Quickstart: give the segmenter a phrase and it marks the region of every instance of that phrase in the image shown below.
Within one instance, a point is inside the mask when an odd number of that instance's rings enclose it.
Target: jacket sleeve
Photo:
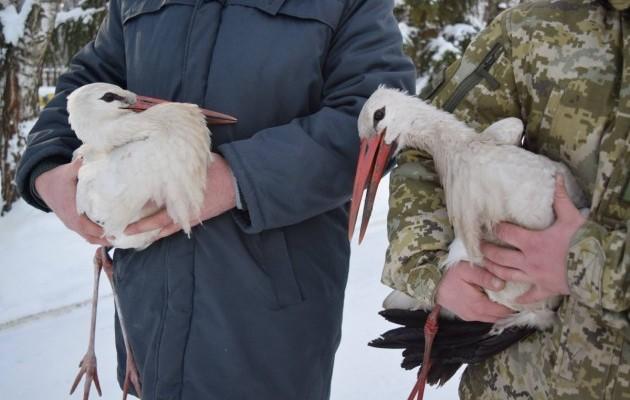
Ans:
[[[233,210],[235,218],[245,232],[252,233],[295,224],[346,204],[350,199],[359,146],[356,124],[357,117],[365,101],[380,84],[414,91],[414,67],[402,51],[402,39],[392,12],[394,2],[378,0],[351,1],[332,40],[323,70],[325,80],[321,109],[314,114],[293,120],[289,124],[262,130],[249,139],[223,144],[218,149],[233,169],[246,210]]]
[[[389,243],[382,280],[384,284],[403,292],[419,300],[428,307],[434,306],[435,291],[442,274],[440,262],[447,254],[449,245],[453,238],[453,231],[448,217],[442,188],[432,160],[428,154],[412,150],[405,150],[398,157],[398,165],[392,172],[390,179],[390,211],[388,217],[388,229]],[[480,131],[502,118],[521,117],[512,67],[509,57],[510,44],[506,34],[503,14],[478,35],[468,47],[461,59],[449,67],[441,77],[434,81],[424,97],[432,101],[434,105],[453,113],[461,120]]]
[[[630,226],[630,221],[626,221],[626,225],[624,229],[610,230],[590,220],[572,237],[571,244],[567,260],[568,278],[571,294],[584,304],[592,308],[604,309],[616,312],[628,312],[630,308],[630,237],[628,233]]]
[[[28,203],[44,211],[50,211],[34,190],[34,180],[44,172],[57,166],[71,161],[73,152],[81,143],[69,126],[66,105],[66,98],[76,88],[92,82],[108,82],[125,87],[125,58],[120,9],[118,0],[110,0],[109,11],[94,41],[85,46],[72,60],[68,71],[59,78],[55,96],[41,113],[38,120],[29,134],[26,148],[18,167],[16,177],[17,185],[21,195]]]

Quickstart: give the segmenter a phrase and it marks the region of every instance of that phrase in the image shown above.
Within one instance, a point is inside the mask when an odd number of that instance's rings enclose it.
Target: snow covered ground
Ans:
[[[69,397],[68,392],[87,342],[89,318],[89,300],[92,276],[91,259],[94,248],[66,229],[53,215],[40,213],[20,201],[8,215],[0,219],[0,391],[3,399],[35,400],[50,399],[81,399],[80,393]],[[371,223],[362,246],[354,245],[346,301],[342,342],[337,356],[332,389],[332,400],[405,400],[415,381],[415,373],[400,370],[401,352],[368,348],[365,344],[392,326],[376,315],[382,300],[389,291],[379,282],[386,244],[386,180],[381,186]],[[99,305],[96,345],[99,372],[104,399],[119,399],[120,393],[115,378],[115,356],[113,336],[113,303],[106,279],[102,279],[101,292],[105,298]],[[439,390],[429,389],[425,399],[457,399],[457,378]]]

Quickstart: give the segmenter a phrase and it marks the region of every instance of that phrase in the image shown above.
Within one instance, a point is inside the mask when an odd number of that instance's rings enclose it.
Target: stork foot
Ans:
[[[88,351],[82,360],[79,365],[80,369],[75,379],[70,391],[71,396],[84,376],[85,376],[84,390],[83,395],[83,400],[88,400],[92,383],[93,382],[99,396],[102,396],[102,393],[97,372],[97,366],[96,357],[93,351]]]
[[[126,366],[126,371],[125,378],[123,386],[123,400],[126,400],[130,385],[132,385],[135,392],[140,400],[142,397],[141,385],[139,376],[132,353],[128,351],[127,355]]]

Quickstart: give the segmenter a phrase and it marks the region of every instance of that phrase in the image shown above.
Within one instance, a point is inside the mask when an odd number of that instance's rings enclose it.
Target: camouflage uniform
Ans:
[[[460,387],[461,398],[469,399],[630,399],[630,193],[630,1],[615,0],[606,5],[597,1],[573,0],[545,1],[530,2],[504,12],[473,41],[460,61],[451,66],[426,94],[437,105],[449,111],[479,130],[502,118],[513,116],[521,118],[526,124],[526,147],[530,150],[563,162],[569,167],[591,199],[590,218],[573,238],[567,262],[571,295],[565,298],[558,312],[560,323],[544,332],[538,332],[491,359],[466,369]],[[434,292],[441,275],[438,265],[453,237],[445,207],[443,194],[431,159],[421,151],[407,150],[401,154],[390,181],[389,247],[382,282],[433,305]]]

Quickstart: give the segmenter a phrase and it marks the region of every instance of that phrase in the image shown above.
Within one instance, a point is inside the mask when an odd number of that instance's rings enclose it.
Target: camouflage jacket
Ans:
[[[461,59],[444,72],[426,94],[436,105],[455,114],[479,131],[503,117],[520,117],[526,124],[526,147],[530,150],[563,162],[570,168],[591,200],[589,221],[574,236],[567,260],[571,296],[566,297],[558,311],[559,323],[547,331],[539,332],[486,362],[469,367],[464,374],[460,388],[462,399],[630,399],[630,193],[630,1],[614,0],[607,4],[594,0],[532,1],[504,12],[473,41]],[[444,202],[443,193],[431,159],[425,153],[407,149],[400,156],[390,179],[389,245],[382,281],[431,305],[441,274],[438,265],[453,237]]]

